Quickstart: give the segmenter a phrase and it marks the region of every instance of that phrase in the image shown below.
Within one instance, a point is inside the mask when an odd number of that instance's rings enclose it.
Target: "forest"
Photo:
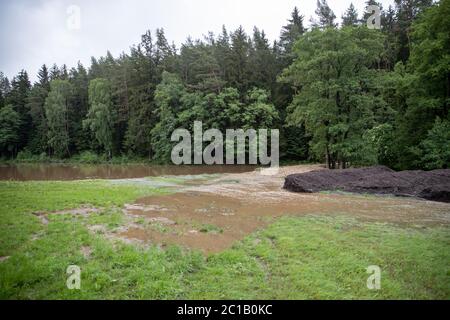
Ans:
[[[79,65],[70,69],[65,65],[42,66],[38,74],[38,81],[32,85],[25,69],[10,80],[0,72],[0,155],[3,160],[36,158],[42,160],[97,156],[107,160],[117,156],[126,159],[144,159],[157,163],[170,163],[170,154],[173,146],[170,137],[176,128],[192,129],[194,121],[202,121],[204,128],[231,129],[267,128],[280,130],[280,153],[282,160],[325,162],[331,169],[381,164],[397,170],[450,168],[450,0],[395,0],[395,5],[382,9],[380,30],[368,28],[366,22],[371,13],[357,12],[352,4],[339,20],[325,0],[318,0],[316,15],[309,26],[299,7],[294,9],[276,41],[270,42],[262,29],[255,27],[250,34],[241,27],[230,31],[224,25],[221,34],[207,33],[202,40],[189,38],[178,48],[166,38],[164,29],[144,32],[139,43],[115,58],[109,51],[104,57],[92,58],[90,66]],[[365,5],[382,5],[370,0]]]

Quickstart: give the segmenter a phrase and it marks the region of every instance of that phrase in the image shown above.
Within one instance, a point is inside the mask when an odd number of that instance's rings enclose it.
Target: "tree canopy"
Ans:
[[[111,157],[123,155],[168,163],[173,145],[169,137],[176,128],[192,129],[194,121],[202,121],[204,128],[230,129],[267,128],[280,130],[280,152],[284,160],[327,161],[330,168],[370,164],[384,164],[397,169],[429,169],[449,167],[448,147],[450,50],[449,29],[450,0],[396,0],[395,5],[383,9],[377,1],[367,0],[365,6],[378,5],[381,9],[381,30],[368,30],[365,21],[373,12],[357,12],[353,3],[344,13],[340,24],[326,0],[318,0],[316,14],[311,25],[306,25],[301,6],[293,9],[281,29],[279,38],[271,43],[263,29],[256,27],[249,33],[242,26],[230,31],[224,25],[218,35],[208,31],[202,39],[189,38],[178,48],[169,42],[162,28],[144,33],[139,43],[117,57],[108,52],[102,57],[92,57],[90,66],[43,65],[38,72],[36,82],[31,85],[27,72],[23,70],[10,80],[0,71],[0,156],[15,157],[22,152],[62,158],[88,151]]]

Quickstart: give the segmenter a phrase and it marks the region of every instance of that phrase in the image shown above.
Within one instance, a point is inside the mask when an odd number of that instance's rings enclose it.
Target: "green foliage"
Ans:
[[[411,56],[406,66],[400,64],[396,68],[394,75],[396,92],[393,96],[398,113],[398,118],[396,122],[397,129],[394,135],[397,147],[395,151],[396,159],[393,166],[399,169],[420,168],[423,156],[417,147],[427,138],[428,131],[432,129],[437,117],[442,119],[446,118],[449,108],[449,100],[450,84],[448,80],[448,75],[450,71],[450,60],[448,52],[450,51],[450,36],[448,32],[449,25],[447,17],[450,10],[450,1],[443,0],[424,12],[413,25],[412,39],[410,48]],[[431,169],[431,162],[425,167]]]
[[[31,87],[26,71],[22,71],[10,81],[0,72],[0,108],[10,105],[19,116],[20,122],[16,142],[0,148],[0,157],[13,157],[25,149],[38,156],[44,153],[59,158],[90,151],[99,154],[116,155],[122,159],[137,157],[168,164],[171,149],[170,134],[178,127],[191,129],[194,121],[202,121],[205,129],[256,128],[269,127],[280,130],[280,151],[285,160],[328,160],[330,167],[379,163],[398,169],[432,168],[434,162],[423,161],[425,149],[422,147],[437,118],[447,118],[449,95],[449,0],[399,0],[381,12],[382,30],[368,30],[364,23],[371,13],[365,12],[360,21],[355,6],[351,5],[343,15],[341,28],[337,28],[336,17],[326,0],[319,0],[311,30],[306,30],[301,10],[294,8],[278,39],[272,45],[263,30],[255,27],[250,35],[242,27],[228,31],[224,25],[219,36],[209,32],[201,39],[189,39],[178,49],[169,42],[163,29],[157,29],[155,33],[148,31],[141,37],[141,42],[116,58],[108,51],[105,57],[93,58],[88,70],[80,63],[70,70],[64,65],[42,66],[38,73],[38,81]],[[374,0],[367,0],[365,6],[382,5]],[[50,83],[59,81],[58,90],[52,90]],[[13,132],[9,121],[3,132]],[[93,96],[103,96],[92,103]]]
[[[19,134],[18,149],[23,148],[28,144],[29,140],[32,135],[31,117],[29,108],[27,104],[27,99],[30,91],[31,85],[29,81],[28,75],[26,71],[22,70],[17,76],[12,79],[10,88],[7,88],[8,92],[6,96],[5,103],[6,105],[10,105],[13,107],[14,111],[18,113],[20,118],[20,125]]]
[[[57,157],[63,157],[69,154],[69,145],[70,141],[69,134],[69,127],[68,116],[69,100],[72,93],[72,85],[66,80],[53,80],[50,85],[50,91],[44,105],[47,122],[48,131],[47,132],[48,145]]]
[[[282,49],[282,51],[278,54],[284,66],[288,66],[292,61],[294,57],[292,53],[292,50],[295,43],[300,37],[302,35],[306,32],[306,28],[304,26],[304,16],[300,15],[300,12],[296,6],[291,14],[291,19],[288,20],[289,23],[285,26],[282,27],[279,44]]]
[[[378,77],[377,71],[372,68],[379,60],[383,50],[383,36],[378,32],[363,27],[351,28],[338,29],[329,28],[323,31],[316,29],[301,37],[293,51],[298,55],[293,64],[285,71],[281,80],[286,82],[298,88],[298,92],[289,108],[290,114],[287,119],[289,124],[296,125],[304,124],[308,134],[312,135],[311,150],[317,159],[326,159],[330,168],[335,168],[338,164],[344,168],[347,162],[358,164],[366,163],[367,154],[361,136],[375,125],[375,118],[376,108],[380,107],[376,98],[376,85],[375,81]]]
[[[450,120],[442,120],[438,118],[435,123],[433,127],[428,133],[427,138],[421,142],[420,149],[422,157],[421,156],[420,165],[426,169],[450,169]]]
[[[259,128],[264,129],[269,129],[273,127],[275,123],[278,119],[278,113],[274,105],[270,103],[268,93],[262,89],[255,88],[247,92],[247,105],[244,106],[240,112],[241,122],[239,127],[244,129],[255,129]],[[238,116],[237,114],[231,117],[237,118]]]
[[[0,149],[7,152],[12,154],[16,152],[20,137],[19,133],[21,122],[20,116],[14,109],[11,104],[0,108]]]
[[[151,130],[154,159],[160,162],[169,162],[173,144],[170,140],[172,132],[176,129],[183,128],[192,132],[194,121],[203,121],[203,131],[211,128],[220,129],[224,135],[228,128],[257,129],[272,129],[279,117],[276,107],[270,103],[269,92],[256,88],[249,90],[242,98],[236,88],[224,88],[219,94],[209,93],[204,94],[197,92],[192,93],[187,90],[177,75],[164,72],[162,81],[157,87],[155,94],[155,100],[160,118],[158,124]]]
[[[346,11],[342,17],[342,26],[354,26],[358,25],[359,21],[358,17],[358,13],[353,4],[352,2],[349,7]]]
[[[178,124],[176,120],[176,115],[181,109],[181,105],[180,101],[184,92],[184,88],[182,82],[176,75],[164,72],[162,76],[162,82],[157,87],[155,94],[155,100],[160,116],[160,120],[156,126],[151,131],[153,149],[154,151],[154,160],[162,162],[169,162],[172,148],[171,137],[172,132],[177,128]]]
[[[89,151],[85,151],[81,153],[73,158],[74,161],[77,162],[85,164],[98,164],[103,162],[100,156],[97,154],[93,152]]]
[[[44,64],[38,73],[39,82],[35,84],[31,90],[27,99],[27,107],[30,113],[34,135],[30,139],[28,147],[33,153],[37,154],[40,152],[45,152],[47,149],[47,122],[45,114],[44,104],[50,90],[49,74],[46,66]]]
[[[83,126],[90,129],[95,135],[98,142],[108,154],[110,158],[112,154],[113,140],[113,135],[114,115],[112,107],[110,83],[105,79],[95,79],[90,82],[89,87],[89,102],[90,106],[87,117],[83,122]]]
[[[337,26],[335,22],[336,16],[332,10],[329,6],[327,2],[327,0],[317,0],[317,8],[315,12],[318,18],[318,21],[312,21],[313,23],[313,27],[325,28],[329,28],[329,27],[333,28]]]

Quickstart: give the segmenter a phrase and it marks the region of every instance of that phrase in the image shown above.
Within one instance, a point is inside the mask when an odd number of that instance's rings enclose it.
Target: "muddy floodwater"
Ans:
[[[145,197],[125,206],[124,211],[130,222],[127,227],[115,232],[114,237],[147,244],[169,245],[174,244],[202,251],[207,254],[221,251],[230,247],[237,241],[274,221],[277,217],[286,216],[327,215],[329,216],[343,215],[374,222],[404,224],[415,227],[424,227],[432,225],[448,226],[450,222],[450,204],[427,201],[415,198],[402,198],[390,196],[371,196],[329,193],[309,194],[292,193],[282,189],[285,176],[294,172],[298,173],[321,169],[317,166],[297,166],[282,168],[278,175],[265,176],[255,172],[235,174],[226,174],[207,182],[185,188],[173,194],[158,196]]]
[[[45,181],[54,180],[58,181],[73,180],[102,179],[128,179],[172,175],[192,175],[208,174],[241,173],[247,172],[255,170],[254,166],[231,165],[215,166],[169,166],[147,165],[71,165],[49,164],[21,164],[19,165],[0,165],[0,180],[29,181]]]

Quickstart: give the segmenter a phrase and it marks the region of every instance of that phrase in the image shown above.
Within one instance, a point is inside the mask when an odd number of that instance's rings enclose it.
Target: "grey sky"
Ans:
[[[139,43],[141,34],[149,29],[153,31],[157,28],[163,27],[170,42],[174,41],[178,47],[189,35],[195,38],[200,38],[209,31],[219,33],[224,23],[230,31],[242,25],[249,34],[255,25],[266,32],[271,41],[276,39],[294,7],[298,7],[308,23],[316,8],[316,0],[146,0],[18,0],[14,1],[0,0],[0,68],[10,79],[22,69],[28,70],[31,79],[35,81],[37,71],[42,64],[50,66],[55,63],[72,67],[79,61],[88,67],[91,55],[97,57],[104,55],[108,49],[115,57],[124,51],[128,52],[131,45]],[[330,6],[339,18],[352,1],[361,15],[366,0],[327,0]],[[72,30],[66,26],[70,15],[67,11],[72,4],[80,7],[80,29]],[[379,0],[386,9],[395,0]]]

